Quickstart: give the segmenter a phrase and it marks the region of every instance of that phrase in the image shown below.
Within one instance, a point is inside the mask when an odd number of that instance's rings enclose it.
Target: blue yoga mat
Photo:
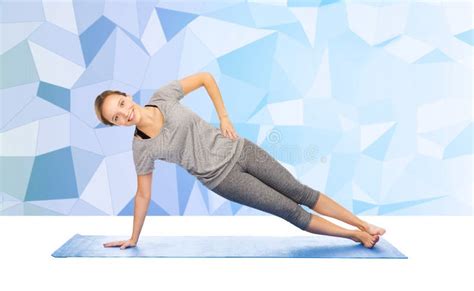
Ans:
[[[121,250],[117,247],[104,248],[103,243],[119,240],[125,240],[129,237],[117,236],[104,236],[76,234],[51,255],[56,258],[73,257],[207,257],[227,258],[244,257],[283,258],[386,258],[407,259],[407,257],[381,236],[378,243],[371,249],[366,248],[361,244],[348,239],[321,235],[307,236],[141,236],[136,247]]]

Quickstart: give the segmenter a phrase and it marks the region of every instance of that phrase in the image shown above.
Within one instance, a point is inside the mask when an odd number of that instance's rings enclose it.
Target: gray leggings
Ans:
[[[245,144],[239,159],[227,176],[217,186],[212,189],[215,193],[229,200],[281,217],[301,229],[305,230],[311,220],[311,214],[305,210],[300,204],[306,205],[312,209],[319,199],[320,192],[309,187],[298,181],[291,173],[269,154],[263,149],[251,141],[244,138]]]

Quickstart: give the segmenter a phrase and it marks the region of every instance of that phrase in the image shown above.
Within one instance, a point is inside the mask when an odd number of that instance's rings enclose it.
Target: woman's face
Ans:
[[[133,98],[129,95],[125,96],[117,94],[112,94],[114,95],[110,95],[105,99],[102,110],[103,116],[109,121],[114,124],[118,126],[127,126],[136,125],[139,115],[138,105],[134,101],[133,103]]]

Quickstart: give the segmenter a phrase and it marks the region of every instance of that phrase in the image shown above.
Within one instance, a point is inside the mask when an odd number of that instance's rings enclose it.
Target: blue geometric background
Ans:
[[[302,182],[325,193],[356,214],[369,215],[473,215],[473,183],[472,175],[473,137],[472,99],[474,28],[471,2],[346,1],[1,1],[1,22],[0,215],[132,215],[137,182],[131,149],[134,128],[103,126],[94,115],[94,100],[102,90],[115,89],[130,93],[138,104],[145,105],[155,90],[169,81],[202,71],[210,72],[217,81],[227,110],[238,134],[257,143],[274,156]],[[157,160],[153,177],[153,194],[148,215],[268,215],[261,211],[229,201],[210,191],[180,166]],[[218,128],[219,120],[206,90],[201,87],[180,101]]]

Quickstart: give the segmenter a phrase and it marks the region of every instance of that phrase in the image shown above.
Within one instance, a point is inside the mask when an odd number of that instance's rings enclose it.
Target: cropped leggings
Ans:
[[[260,147],[248,139],[244,138],[244,146],[239,158],[231,170],[227,175],[217,186],[212,189],[215,193],[229,200],[275,215],[286,220],[301,229],[305,230],[311,220],[311,214],[305,210],[300,204],[310,207],[312,209],[319,199],[320,192],[309,187],[298,181],[291,173],[269,154]]]

